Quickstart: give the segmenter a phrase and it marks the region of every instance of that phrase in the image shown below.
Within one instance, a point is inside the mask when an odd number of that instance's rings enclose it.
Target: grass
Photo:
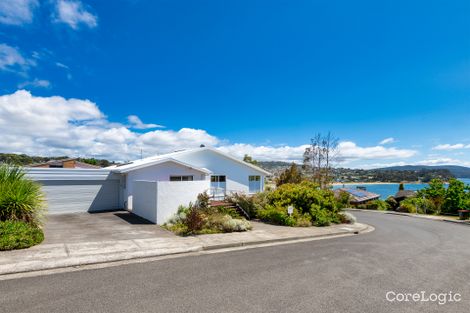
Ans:
[[[0,250],[5,250],[22,249],[31,247],[40,243],[44,240],[44,235],[42,229],[37,226],[33,224],[20,221],[11,221],[9,220],[0,222]]]

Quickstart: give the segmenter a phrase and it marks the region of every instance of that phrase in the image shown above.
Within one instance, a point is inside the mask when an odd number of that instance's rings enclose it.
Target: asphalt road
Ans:
[[[207,255],[195,256],[93,270],[89,270],[5,281],[0,281],[0,312],[241,312],[464,312],[470,312],[470,227],[466,226],[401,216],[372,213],[354,212],[360,221],[377,227],[374,232],[361,235]],[[422,291],[426,293],[424,297],[432,297],[432,293],[454,293],[453,300],[458,300],[456,293],[461,295],[460,302],[449,302],[442,304],[435,302],[415,302],[408,296],[409,302],[387,301],[386,295],[389,291],[389,299],[401,299],[400,293],[413,293]]]

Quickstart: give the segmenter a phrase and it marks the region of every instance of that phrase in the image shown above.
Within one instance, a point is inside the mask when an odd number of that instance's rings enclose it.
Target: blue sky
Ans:
[[[137,157],[142,149],[146,155],[206,144],[215,146],[239,156],[248,153],[259,159],[300,160],[303,147],[316,132],[332,131],[341,141],[341,149],[346,160],[341,166],[370,167],[394,164],[470,164],[470,1],[286,1],[168,1],[14,0],[0,3],[0,130],[4,139],[0,145],[0,152],[21,152],[46,155],[61,154],[102,157],[125,161]]]

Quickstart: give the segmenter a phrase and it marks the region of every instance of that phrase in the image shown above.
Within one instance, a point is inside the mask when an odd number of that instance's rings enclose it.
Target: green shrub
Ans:
[[[239,193],[234,193],[228,196],[227,197],[227,201],[237,205],[242,208],[246,212],[247,212],[250,217],[257,217],[257,211],[261,208],[266,204],[266,192],[261,192],[251,196]]]
[[[295,222],[296,222],[295,226],[300,227],[307,227],[312,226],[311,217],[309,214],[303,214],[298,217]]]
[[[257,211],[257,217],[264,221],[275,224],[289,226],[311,226],[312,224],[316,226],[322,226],[341,222],[339,215],[340,207],[334,193],[330,190],[320,190],[317,185],[310,182],[303,182],[299,184],[283,184],[275,190],[264,195],[265,205]],[[293,213],[290,217],[286,209],[290,206],[294,208]]]
[[[311,215],[312,213],[313,219],[313,225],[316,226],[329,226],[332,222],[333,221],[332,217],[329,213],[329,212],[323,209],[313,209]]]
[[[239,219],[233,218],[229,215],[219,214],[215,214],[208,217],[206,229],[216,230],[218,232],[235,232],[246,231],[252,229],[251,224],[247,221],[243,219]]]
[[[415,197],[411,197],[413,198],[408,198],[402,201],[398,210],[398,211],[403,212],[409,213],[432,214],[439,214],[439,212],[433,201],[425,198]]]
[[[280,225],[291,226],[295,226],[296,222],[293,217],[288,215],[287,208],[278,206],[267,205],[266,208],[258,211],[258,217],[262,220],[266,222],[275,224]]]
[[[235,209],[221,206],[219,207],[213,207],[209,206],[209,201],[205,194],[200,194],[195,204],[194,205],[190,203],[188,207],[182,206],[179,207],[177,213],[168,220],[163,226],[165,228],[177,234],[185,236],[190,235],[219,233],[224,232],[246,231],[252,228],[251,224],[243,218],[241,218],[239,214]]]
[[[336,207],[340,209],[342,209],[350,207],[350,198],[351,198],[349,193],[345,191],[341,191],[337,194],[336,199]]]
[[[23,221],[29,223],[40,224],[43,213],[43,197],[40,185],[26,178],[25,173],[20,167],[4,164],[0,165],[0,221],[13,220]]]
[[[219,206],[220,207],[216,207],[217,212],[225,215],[229,215],[232,218],[236,219],[240,219],[242,218],[239,212],[234,208],[229,207]]]
[[[21,249],[30,247],[36,245],[40,243],[44,240],[44,235],[42,230],[37,226],[33,224],[20,221],[15,221],[10,220],[6,221],[0,221],[0,250],[4,250]]]
[[[388,210],[389,207],[386,201],[377,199],[377,200],[370,201],[365,204],[366,209],[371,210],[381,210],[383,211]]]

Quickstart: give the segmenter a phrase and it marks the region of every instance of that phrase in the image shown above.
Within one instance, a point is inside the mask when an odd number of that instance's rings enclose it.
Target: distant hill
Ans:
[[[376,170],[391,171],[409,171],[432,170],[447,170],[454,176],[458,178],[470,178],[470,168],[462,166],[450,165],[431,166],[419,165],[407,165],[403,166],[397,166],[382,168]]]
[[[470,177],[470,169],[462,167],[455,166],[453,172],[445,167],[408,166],[410,167],[402,166],[404,167],[394,167],[378,169],[372,169],[366,170],[362,169],[334,168],[333,171],[334,180],[344,182],[413,182],[417,181],[428,182],[434,178],[438,178],[447,181],[452,177],[465,178]],[[284,170],[289,167],[291,163],[279,161],[260,161],[258,165],[277,176]],[[460,169],[464,169],[468,171],[467,174]],[[300,165],[299,164],[299,169],[303,172]]]

